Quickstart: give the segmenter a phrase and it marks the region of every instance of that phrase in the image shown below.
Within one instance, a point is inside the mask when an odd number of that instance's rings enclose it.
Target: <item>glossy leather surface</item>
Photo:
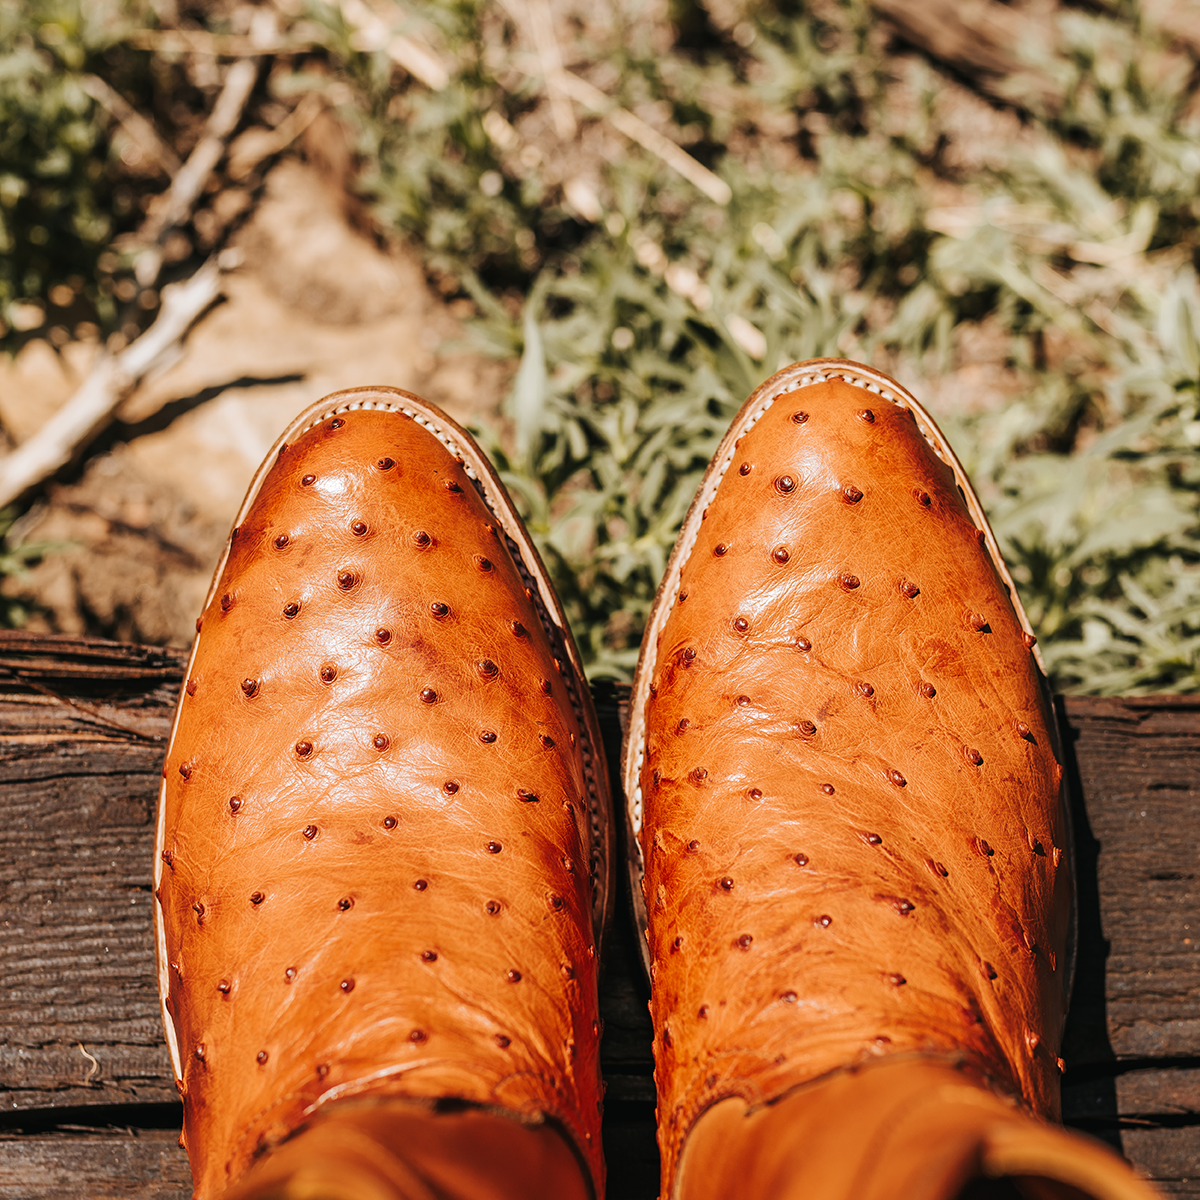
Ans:
[[[934,453],[910,411],[845,379],[829,377],[781,395],[739,439],[711,500],[686,534],[696,538],[659,600],[670,607],[649,660],[640,782],[664,1196],[687,1131],[706,1108],[730,1095],[758,1105],[837,1068],[900,1052],[956,1056],[1039,1115],[1056,1115],[1071,886],[1055,739],[1031,645],[949,465]]]
[[[281,450],[238,529],[202,624],[165,767],[159,894],[167,1020],[182,1071],[185,1134],[199,1197],[215,1196],[324,1101],[361,1094],[462,1100],[556,1120],[577,1144],[602,1192],[595,946],[589,864],[594,858],[584,762],[586,716],[577,707],[581,682],[556,654],[511,543],[460,462],[425,425],[397,411],[346,411],[319,421]]]

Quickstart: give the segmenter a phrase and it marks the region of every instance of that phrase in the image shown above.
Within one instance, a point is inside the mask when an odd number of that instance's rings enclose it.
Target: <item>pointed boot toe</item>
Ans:
[[[702,1113],[734,1098],[752,1112],[836,1072],[907,1054],[951,1065],[1040,1118],[1056,1119],[1072,937],[1071,843],[1056,728],[1033,637],[978,501],[948,446],[916,401],[890,379],[854,364],[823,360],[788,368],[767,382],[743,407],[718,451],[685,523],[652,613],[635,681],[624,767],[636,894],[642,898],[651,977],[664,1197],[670,1196],[684,1143]]]
[[[199,1197],[218,1196],[262,1155],[331,1103],[384,1097],[459,1102],[555,1123],[575,1146],[601,1195],[596,949],[610,905],[611,820],[598,728],[578,655],[541,563],[503,488],[471,438],[437,409],[403,392],[378,387],[336,394],[300,416],[256,476],[204,609],[164,767],[156,865],[159,976],[167,1036],[184,1105],[185,1136]]]

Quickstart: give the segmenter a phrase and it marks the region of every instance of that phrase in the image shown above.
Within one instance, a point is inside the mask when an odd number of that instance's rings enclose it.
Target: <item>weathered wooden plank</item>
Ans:
[[[603,1130],[603,1145],[608,1174],[607,1197],[611,1200],[656,1200],[659,1196],[660,1168],[654,1121],[654,1104],[652,1100],[633,1103],[606,1101]]]
[[[651,1046],[652,1030],[648,1014],[649,986],[641,968],[628,894],[629,884],[625,869],[624,822],[617,816],[618,844],[615,917],[604,951],[600,1003],[603,1024],[602,1067],[608,1087],[607,1095],[613,1100],[652,1101],[653,1089],[649,1076],[653,1069]],[[617,785],[620,778],[619,761],[628,688],[603,683],[592,689],[604,742],[611,780]]]
[[[98,1200],[135,1195],[141,1200],[187,1200],[191,1195],[191,1177],[186,1154],[177,1144],[177,1131],[169,1129],[65,1130],[49,1134],[0,1135],[0,1200]],[[620,1104],[609,1104],[604,1131],[604,1147],[609,1170],[609,1196],[616,1200],[655,1200],[659,1192],[658,1155],[655,1141],[652,1103]]]
[[[1172,1128],[1168,1127],[1122,1128],[1121,1133],[1121,1150],[1138,1171],[1154,1181],[1161,1190],[1171,1196],[1200,1196],[1200,1128],[1194,1124]]]
[[[1200,1118],[1200,1068],[1194,1066],[1160,1066],[1121,1071],[1116,1074],[1105,1073],[1078,1079],[1068,1076],[1063,1085],[1063,1120],[1086,1127],[1089,1122],[1112,1121],[1118,1113],[1122,1119],[1156,1119],[1166,1117]]]
[[[0,1200],[59,1200],[137,1195],[140,1200],[185,1200],[192,1194],[186,1153],[177,1145],[180,1104],[162,1105],[154,1128],[64,1126],[50,1131],[0,1132]],[[603,1135],[609,1178],[608,1196],[615,1200],[655,1200],[658,1194],[659,1170],[652,1100],[632,1103],[607,1102]],[[144,1118],[148,1111],[143,1107],[136,1114]]]
[[[63,1105],[124,1103],[175,1098],[160,1026],[150,930],[153,806],[183,661],[177,652],[79,639],[49,639],[0,635],[0,934],[0,1108],[7,1110]]]
[[[188,1200],[192,1193],[191,1176],[185,1152],[177,1146],[177,1132],[161,1130],[111,1131],[0,1138],[0,1200],[107,1200],[111,1197],[136,1197],[140,1200]]]
[[[0,1135],[0,1200],[100,1200],[137,1195],[138,1200],[188,1200],[193,1189],[186,1153],[177,1144],[177,1133],[172,1130],[111,1130],[67,1131],[38,1135]],[[653,1104],[611,1105],[603,1136],[609,1173],[608,1195],[614,1200],[655,1200],[659,1190],[658,1158],[654,1135]]]
[[[174,1130],[129,1130],[0,1136],[0,1200],[98,1200],[135,1195],[141,1200],[187,1200],[192,1191],[186,1155],[177,1145]],[[658,1195],[657,1155],[654,1143],[652,1106],[628,1105],[605,1129],[605,1149],[610,1175],[608,1194],[613,1200],[651,1200]],[[1200,1196],[1200,1129],[1190,1126],[1178,1128],[1148,1127],[1121,1131],[1122,1147],[1134,1166],[1171,1196]]]
[[[176,1127],[146,1129],[110,1127],[106,1128],[62,1128],[50,1133],[0,1133],[0,1200],[77,1200],[82,1196],[97,1200],[135,1195],[141,1200],[187,1200],[191,1195],[191,1179],[186,1154],[178,1145]],[[658,1151],[655,1138],[653,1101],[629,1103],[608,1102],[603,1133],[609,1176],[608,1196],[615,1200],[655,1200],[659,1191]],[[179,1103],[162,1108],[178,1121]]]
[[[152,844],[153,798],[160,771],[161,748],[142,742],[103,742],[26,745],[0,744],[0,810],[6,815],[0,839],[0,908],[4,912],[0,949],[4,986],[0,1001],[0,1098],[4,1108],[166,1099],[174,1092],[162,1041],[150,930],[152,900],[149,867]],[[96,1061],[92,1062],[78,1049],[81,1043]]]
[[[150,928],[152,823],[161,759],[183,664],[179,654],[77,640],[0,637],[0,1109],[11,1114],[76,1106],[100,1113],[113,1104],[169,1102],[177,1112],[159,1021]],[[1114,1141],[1171,1194],[1199,1196],[1200,1060],[1200,1043],[1200,966],[1192,933],[1200,928],[1192,829],[1200,807],[1200,700],[1187,698],[1104,700],[1072,698],[1062,704],[1075,773],[1081,941],[1064,1095],[1067,1118]],[[0,1196],[186,1195],[186,1163],[165,1132],[38,1134],[0,1141]],[[604,1064],[609,1083],[611,1153],[622,1198],[654,1195],[651,1059],[647,1001],[622,881],[603,985]],[[611,762],[619,749],[621,689],[597,690]]]
[[[1099,698],[1070,697],[1062,703],[1082,800],[1075,807],[1081,946],[1065,1055],[1070,1066],[1113,1059],[1200,1056],[1200,890],[1196,827],[1200,809],[1200,697]]]
[[[27,634],[20,631],[0,630],[0,669],[11,673],[45,679],[95,680],[110,685],[121,680],[144,684],[156,681],[177,685],[187,656],[185,652],[170,648],[139,645],[66,635]]]
[[[119,696],[95,710],[138,731],[136,737],[41,693],[0,696],[0,886],[5,923],[0,930],[6,989],[0,1000],[0,1082],[6,1108],[153,1098],[170,1089],[160,1044],[150,936],[150,844],[161,744],[174,694],[153,674],[147,694]],[[1196,857],[1188,834],[1192,812],[1200,811],[1200,703],[1186,699],[1117,701],[1072,699],[1066,704],[1083,794],[1079,812],[1082,947],[1067,1057],[1072,1066],[1121,1058],[1200,1054],[1200,965],[1190,933],[1196,911]],[[605,986],[606,1065],[615,1076],[649,1073],[648,992],[638,976],[627,922],[614,931]],[[601,703],[610,731],[614,727],[616,693]],[[76,1049],[81,1041],[101,1064],[98,1073]]]

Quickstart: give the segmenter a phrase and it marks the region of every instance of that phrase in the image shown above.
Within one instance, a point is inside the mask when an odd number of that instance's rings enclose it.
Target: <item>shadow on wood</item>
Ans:
[[[185,659],[179,652],[82,639],[0,634],[0,937],[5,986],[0,996],[0,1200],[40,1200],[127,1195],[174,1200],[190,1193],[186,1158],[173,1141],[181,1119],[160,1026],[150,919],[153,822],[162,759]],[[1073,791],[1081,940],[1066,1045],[1065,1120],[1110,1142],[1172,1195],[1200,1195],[1200,970],[1194,832],[1200,811],[1200,699],[1173,697],[1102,699],[1075,697],[1059,701]],[[605,1132],[612,1200],[651,1200],[658,1192],[648,988],[640,967],[623,878],[602,986],[603,1066],[608,1087]],[[627,688],[600,684],[595,690],[610,766],[615,767]]]

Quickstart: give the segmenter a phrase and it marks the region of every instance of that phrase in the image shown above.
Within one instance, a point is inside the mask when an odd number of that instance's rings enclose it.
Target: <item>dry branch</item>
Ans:
[[[83,90],[106,110],[121,126],[141,151],[148,157],[157,162],[170,178],[182,167],[180,161],[169,145],[162,139],[149,120],[139,113],[116,91],[105,81],[96,75],[83,75],[80,81]]]
[[[273,46],[265,46],[256,38],[246,35],[216,34],[200,29],[135,30],[128,39],[130,45],[164,56],[204,55],[212,57],[254,57],[266,52],[283,53],[307,50],[312,46],[312,41],[281,42]]]
[[[391,59],[432,90],[439,91],[448,85],[450,78],[449,73],[432,51],[411,38],[397,34],[390,38],[386,46],[386,52]]]
[[[324,46],[319,40],[303,37],[280,38],[270,44],[252,36],[215,34],[205,30],[156,30],[138,32],[129,37],[132,45],[164,55],[200,54],[215,57],[254,57],[269,53],[278,55],[299,53]],[[451,79],[448,70],[431,48],[416,39],[400,34],[375,37],[380,26],[372,13],[363,26],[346,16],[356,32],[354,48],[360,50],[384,50],[392,60],[432,90],[442,90]]]
[[[553,14],[548,0],[525,0],[526,16],[546,80],[552,116],[558,136],[564,140],[574,139],[577,129],[574,115],[568,95],[559,80],[563,72],[562,52],[554,29]]]
[[[394,62],[434,91],[444,90],[450,80],[450,73],[431,48],[411,37],[393,32],[387,21],[361,0],[341,0],[342,15],[355,31],[351,44],[357,50],[367,52],[383,50]],[[402,19],[401,11],[393,5],[389,14],[396,20]]]
[[[991,0],[874,0],[873,7],[894,26],[903,38],[933,58],[946,64],[970,78],[981,90],[998,99],[1025,107],[1058,108],[1064,99],[1061,86],[1032,67],[1028,55],[1031,48],[1051,49],[1057,37],[1051,23],[1026,11]]]
[[[726,206],[733,195],[728,185],[681,147],[611,99],[608,95],[578,75],[554,64],[561,63],[561,52],[549,21],[552,13],[544,0],[535,0],[527,6],[524,0],[500,0],[515,22],[531,25],[538,47],[537,69],[514,62],[513,66],[526,76],[543,79],[553,107],[555,94],[566,95],[607,121],[622,134],[657,157],[716,203]],[[544,52],[542,42],[553,41],[552,47],[547,44]]]
[[[116,356],[103,352],[80,387],[62,408],[24,443],[0,460],[0,508],[22,498],[72,461],[111,421],[118,406],[147,374],[170,363],[195,320],[221,295],[220,267],[214,258],[186,281],[163,288],[160,311],[152,326]],[[199,142],[173,176],[170,185],[137,236],[136,243],[145,247],[135,263],[135,273],[142,289],[156,284],[162,264],[161,244],[169,233],[188,221],[243,114],[258,76],[259,59],[241,59],[231,66]],[[118,110],[125,102],[98,78],[90,93],[135,132]]]
[[[173,178],[169,188],[140,232],[139,239],[149,242],[159,241],[171,230],[187,221],[208,180],[224,153],[226,144],[240,120],[257,78],[258,59],[241,59],[230,67],[224,85],[206,125],[205,132],[179,171]],[[145,286],[149,286],[144,280],[138,279]]]
[[[160,314],[148,330],[118,355],[103,354],[73,397],[24,443],[0,461],[0,508],[14,502],[44,482],[74,458],[111,420],[117,407],[145,375],[166,362],[177,349],[193,322],[221,295],[220,268],[212,260],[186,282],[163,288]]]
[[[726,183],[678,145],[627,110],[614,104],[606,94],[579,76],[564,70],[555,81],[560,88],[578,102],[604,118],[622,134],[658,157],[668,166],[686,179],[717,204],[727,205],[733,196]]]
[[[280,154],[307,129],[326,107],[327,101],[320,93],[311,92],[306,94],[296,106],[274,130],[267,130],[259,126],[250,128],[231,145],[226,169],[230,178],[234,180],[244,179],[266,159]]]
[[[221,294],[220,269],[212,260],[187,281],[163,288],[160,312],[151,327],[118,355],[103,353],[73,397],[24,443],[0,460],[0,507],[22,498],[70,462],[111,422],[116,409],[142,378],[171,359],[194,322]],[[160,246],[168,233],[187,221],[240,120],[258,75],[258,60],[244,58],[231,66],[200,141],[176,174],[152,216],[139,233],[138,242],[148,247],[138,256],[135,269],[139,284],[146,289],[157,281],[162,261]]]

